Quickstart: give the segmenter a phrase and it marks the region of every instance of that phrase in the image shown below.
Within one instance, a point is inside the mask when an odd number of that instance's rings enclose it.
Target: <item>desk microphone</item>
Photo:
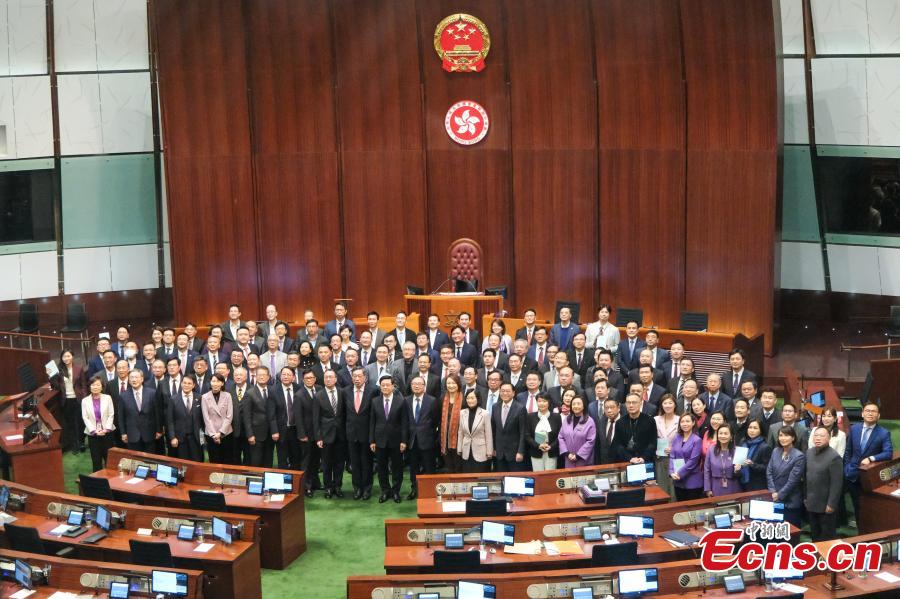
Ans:
[[[448,282],[453,278],[453,274],[451,272],[446,279],[436,288],[430,293],[430,295],[434,295],[435,294]]]

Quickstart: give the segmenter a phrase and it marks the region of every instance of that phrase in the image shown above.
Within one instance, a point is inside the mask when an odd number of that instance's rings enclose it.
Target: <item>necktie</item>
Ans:
[[[210,361],[211,365],[212,363],[212,368],[214,369],[216,365],[217,361],[217,355],[213,353],[209,353]]]
[[[185,407],[188,412],[190,412],[191,408],[191,400],[190,396],[186,395],[184,395],[184,401]]]
[[[237,390],[237,396],[239,404],[242,400],[243,396],[243,389],[239,387]]]
[[[140,391],[136,391],[138,392],[135,392],[135,398],[137,407],[139,412],[141,411],[142,407],[142,399]]]
[[[126,388],[125,382],[123,379],[120,384],[120,394],[125,392]]]
[[[182,354],[183,355],[179,358],[181,363],[180,368],[182,375],[184,375],[186,371],[187,359],[186,355]]]
[[[177,389],[176,380],[172,379],[171,395],[174,396],[172,397],[177,396]]]
[[[607,425],[606,436],[607,445],[611,445],[614,429],[614,422],[610,420]]]
[[[529,345],[531,344],[533,335],[533,329],[528,329],[527,332],[527,341]]]
[[[528,411],[529,413],[533,413],[535,411],[534,402],[534,396],[533,394],[529,394]]]
[[[368,364],[368,352],[364,350],[363,352],[363,356],[362,361],[363,365],[364,365]]]
[[[445,379],[447,376],[447,368],[445,365],[442,370],[442,379]]]
[[[456,358],[459,359],[461,358],[461,347],[457,346],[456,351]]]
[[[582,353],[580,352],[577,353],[576,362],[576,368],[580,368],[582,360]]]
[[[711,413],[715,411],[716,396],[712,395],[710,395],[709,400],[709,412]]]
[[[124,356],[124,350],[122,344],[118,344],[118,350],[119,358],[123,358]]]
[[[333,389],[330,393],[331,399],[331,405],[334,413],[336,416],[337,408],[337,402],[335,392]]]
[[[275,371],[275,354],[270,353],[270,371],[274,377]]]
[[[267,389],[268,388],[264,387],[262,389],[262,395],[265,402],[267,399]]]
[[[491,394],[489,398],[489,404],[487,407],[489,411],[490,411],[495,403],[497,398],[495,393],[491,393]]]
[[[293,396],[288,388],[284,388],[284,393],[286,401],[287,413],[287,418],[288,426],[294,426],[293,400]]]
[[[416,397],[415,404],[414,416],[415,422],[418,423],[419,421],[420,410],[421,404],[421,398]]]
[[[361,393],[359,388],[355,388],[355,393],[354,406],[356,413],[359,413],[361,406]]]
[[[544,350],[542,346],[538,351],[538,356],[537,361],[539,366],[542,366],[544,361]]]
[[[860,449],[865,449],[872,429],[868,427],[863,427],[860,444]]]
[[[380,366],[379,369],[378,378],[380,379],[383,374],[384,374],[385,370],[384,366]]]
[[[505,426],[507,419],[509,408],[509,403],[504,403],[502,408],[501,421],[502,426],[505,427]]]
[[[635,341],[636,340],[633,339],[629,340],[629,359],[633,358],[634,349],[635,345]]]
[[[387,419],[389,418],[390,406],[390,400],[389,398],[385,398],[384,403],[384,410],[385,418]]]
[[[646,387],[644,387],[643,390],[642,396],[642,400],[643,402],[647,402],[648,400],[648,391]]]
[[[739,385],[740,374],[735,373],[733,379],[733,388],[735,392],[736,393],[739,389],[738,385]]]
[[[681,395],[681,391],[683,384],[683,379],[679,377],[676,392],[676,397]]]
[[[600,335],[603,336],[604,334],[605,326],[601,326],[600,329]]]

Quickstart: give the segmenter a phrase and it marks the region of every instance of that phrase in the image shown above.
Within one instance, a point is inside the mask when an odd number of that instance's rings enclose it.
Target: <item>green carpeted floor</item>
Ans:
[[[383,566],[385,538],[383,520],[387,518],[416,518],[415,501],[404,501],[399,505],[392,502],[378,504],[376,496],[367,502],[355,501],[350,498],[325,500],[320,492],[316,497],[306,501],[307,551],[284,571],[262,570],[263,597],[270,598],[289,599],[314,596],[325,599],[344,597],[346,593],[346,577],[350,575],[379,575],[384,573]],[[91,473],[90,455],[86,452],[81,454],[64,454],[64,463],[67,492],[77,493],[76,480],[79,473]],[[895,449],[900,447],[900,421],[881,421],[891,432]],[[840,534],[849,535],[856,533],[851,529],[842,529]],[[408,477],[403,492],[403,498],[408,491]],[[349,477],[345,477],[345,491],[349,486]]]

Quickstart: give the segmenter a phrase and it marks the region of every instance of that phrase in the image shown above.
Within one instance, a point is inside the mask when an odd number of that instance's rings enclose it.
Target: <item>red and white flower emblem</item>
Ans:
[[[480,142],[486,135],[489,128],[489,118],[484,108],[475,102],[466,100],[458,102],[451,106],[445,116],[445,129],[452,140],[462,145],[470,145]]]

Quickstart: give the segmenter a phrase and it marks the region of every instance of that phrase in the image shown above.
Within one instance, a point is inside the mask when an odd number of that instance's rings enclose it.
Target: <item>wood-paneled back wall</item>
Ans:
[[[711,329],[771,336],[780,107],[773,2],[699,0],[151,0],[163,124],[176,319],[221,322],[227,303],[238,300],[249,317],[274,302],[284,316],[299,317],[307,307],[329,315],[332,297],[353,297],[352,311],[398,309],[406,283],[433,288],[447,276],[447,245],[459,236],[475,238],[485,251],[485,284],[510,286],[510,305],[518,312],[531,305],[548,317],[557,299],[581,301],[583,319],[590,319],[598,302],[645,308],[645,324],[677,326],[680,310],[709,311]],[[442,17],[463,11],[483,19],[491,33],[486,69],[479,74],[446,74],[433,48],[433,30]],[[452,102],[473,99],[489,111],[491,130],[483,142],[467,148],[453,143],[444,131],[443,118]]]

